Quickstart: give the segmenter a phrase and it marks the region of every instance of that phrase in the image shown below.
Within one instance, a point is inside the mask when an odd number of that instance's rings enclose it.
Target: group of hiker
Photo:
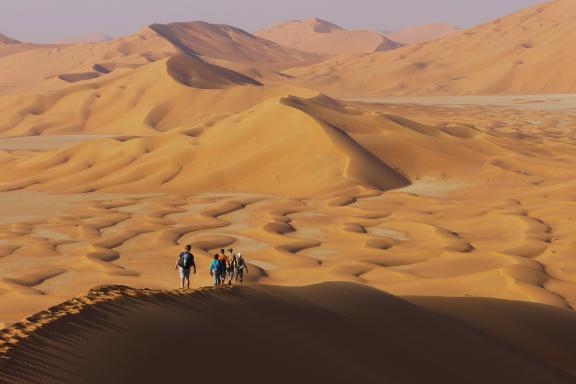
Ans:
[[[213,280],[215,286],[222,286],[226,284],[226,279],[228,279],[228,285],[232,285],[232,281],[237,284],[238,282],[243,285],[244,272],[248,273],[248,267],[241,252],[235,253],[232,248],[226,250],[221,248],[220,253],[214,254],[212,261],[209,267],[209,273]],[[186,245],[185,250],[180,253],[175,268],[179,270],[181,285],[182,290],[185,285],[190,289],[190,274],[192,270],[195,275],[197,272],[195,258],[191,251],[191,245]]]

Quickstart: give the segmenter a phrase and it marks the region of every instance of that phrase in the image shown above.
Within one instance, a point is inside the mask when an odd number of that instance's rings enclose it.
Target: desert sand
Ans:
[[[149,25],[137,33],[108,41],[67,45],[37,45],[0,55],[0,328],[0,382],[126,382],[127,369],[144,382],[159,382],[182,348],[166,348],[189,327],[185,340],[208,352],[193,356],[200,366],[207,366],[214,347],[209,330],[238,326],[247,332],[233,341],[251,347],[235,361],[234,376],[243,366],[251,379],[293,382],[305,370],[317,381],[421,383],[424,377],[448,382],[574,383],[572,336],[576,298],[576,266],[573,255],[576,238],[574,96],[561,94],[571,82],[569,35],[574,2],[559,0],[433,42],[381,52],[333,57],[275,43],[231,26],[196,22]],[[247,287],[213,290],[207,270],[212,254],[225,246],[244,252],[248,264]],[[499,65],[516,56],[516,46],[537,27],[543,29],[528,50],[543,60],[559,56],[548,80],[528,72],[501,73]],[[199,270],[192,278],[193,293],[171,291],[180,284],[173,264],[185,244],[191,244]],[[420,55],[430,63],[404,71],[402,63]],[[338,27],[323,24],[319,34],[340,33]],[[453,66],[438,65],[434,58],[451,56]],[[323,341],[302,349],[311,333]],[[277,364],[297,356],[290,372]],[[457,57],[471,51],[478,53],[465,62]],[[467,76],[453,80],[463,64]],[[124,332],[127,325],[137,323],[135,332]],[[442,85],[448,73],[454,86]],[[85,361],[97,362],[97,373]]]
[[[0,33],[0,45],[16,44],[20,44],[21,42],[15,39],[9,37],[5,35]]]
[[[364,56],[339,57],[307,67],[288,70],[283,73],[296,79],[302,84],[333,95],[346,97],[396,95],[528,94],[553,93],[568,93],[576,91],[576,75],[573,69],[576,62],[576,55],[570,44],[576,38],[572,22],[576,16],[576,7],[573,0],[556,0],[534,6],[510,15],[429,43],[413,45],[388,52],[381,52]]]
[[[287,47],[295,48],[303,51],[328,55],[338,55],[370,53],[395,49],[402,45],[389,39],[377,31],[365,30],[348,30],[327,21],[316,18],[311,18],[304,20],[292,20],[266,28],[255,33],[255,35]]]
[[[285,288],[258,286],[217,291],[203,290],[186,294],[157,291],[141,291],[120,287],[104,287],[93,291],[88,295],[51,308],[3,331],[0,341],[0,380],[6,383],[32,382],[119,383],[131,382],[146,383],[186,380],[193,376],[195,380],[224,382],[249,379],[257,383],[269,382],[292,383],[303,378],[316,382],[347,383],[358,380],[368,383],[420,383],[430,380],[454,383],[464,380],[469,383],[504,382],[540,383],[572,383],[574,342],[571,332],[576,323],[574,312],[533,304],[511,304],[487,300],[443,300],[413,299],[416,305],[376,290],[352,284],[329,283],[305,288]],[[542,335],[549,347],[545,348],[529,340],[534,333]],[[221,363],[222,346],[230,346],[225,365]],[[554,325],[553,330],[543,326],[537,318]],[[470,311],[478,315],[470,320]]]
[[[80,35],[73,35],[65,36],[59,39],[52,41],[51,44],[56,44],[60,45],[65,44],[75,44],[94,43],[113,40],[113,37],[100,32],[94,32],[92,33],[88,33]]]
[[[387,33],[386,37],[393,41],[404,44],[420,44],[439,39],[457,33],[459,29],[449,24],[443,23],[428,23],[405,28],[395,32]]]
[[[570,253],[574,237],[574,136],[572,132],[573,112],[568,110],[525,109],[512,106],[387,104],[335,101],[324,96],[307,98],[291,96],[267,101],[196,131],[168,131],[154,135],[89,140],[62,148],[43,150],[2,150],[1,199],[7,199],[12,207],[29,206],[30,197],[17,191],[47,191],[71,202],[56,214],[18,220],[0,226],[2,278],[2,321],[9,323],[81,293],[97,284],[122,284],[142,288],[167,289],[174,286],[173,259],[183,244],[190,243],[204,270],[214,249],[231,246],[245,251],[253,270],[250,281],[281,285],[303,285],[335,280],[363,283],[399,295],[473,296],[537,302],[572,309],[576,298]],[[209,285],[209,276],[201,274],[192,281],[195,286]]]
[[[35,49],[28,49],[2,57],[0,48],[0,95],[18,95],[24,93],[44,93],[67,89],[70,85],[87,80],[105,78],[110,74],[125,73],[131,69],[171,57],[179,53],[189,57],[207,60],[218,60],[225,63],[232,62],[249,65],[245,70],[253,74],[263,72],[269,67],[279,69],[317,62],[324,57],[280,46],[269,41],[249,34],[242,30],[226,25],[218,25],[201,22],[154,24],[146,27],[132,35],[95,43],[67,45],[35,45]]]

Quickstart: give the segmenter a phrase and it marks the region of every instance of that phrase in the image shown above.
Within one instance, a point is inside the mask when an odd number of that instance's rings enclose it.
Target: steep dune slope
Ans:
[[[305,377],[307,381],[339,383],[422,383],[430,380],[454,383],[465,381],[472,384],[489,382],[537,384],[574,383],[574,376],[562,370],[564,362],[550,361],[522,345],[511,345],[476,330],[465,322],[453,322],[427,310],[373,289],[352,284],[332,283],[303,288],[253,287],[183,293],[132,290],[124,287],[105,287],[36,315],[4,331],[0,364],[0,380],[6,383],[32,382],[117,383],[133,382],[154,383],[169,380],[214,380],[214,364],[222,365],[216,357],[222,354],[222,345],[231,345],[242,352],[232,352],[224,367],[218,366],[218,381],[233,381],[246,374],[255,383],[292,383]],[[557,325],[568,335],[575,322],[574,316],[540,307],[535,309],[545,322]],[[524,320],[516,311],[503,307],[502,315],[520,323]],[[548,341],[552,344],[566,342],[561,333]],[[14,345],[6,342],[16,335],[18,341]],[[574,353],[574,347],[568,347],[565,352]]]
[[[283,47],[232,26],[212,24],[199,21],[164,24],[151,24],[150,28],[185,53],[229,61],[259,63],[296,62],[310,59],[315,56],[297,50]]]
[[[361,57],[335,59],[310,67],[286,71],[288,75],[295,76],[310,86],[314,85],[320,90],[338,95],[428,94],[474,94],[572,92],[576,90],[576,72],[572,71],[576,63],[576,54],[571,44],[576,38],[573,20],[576,16],[576,3],[572,0],[557,0],[545,4],[532,7],[511,15],[431,43],[403,48],[398,50]]]
[[[303,51],[332,55],[339,54],[349,54],[368,53],[391,50],[399,47],[400,45],[388,39],[381,34],[375,31],[363,30],[346,30],[334,24],[315,18],[289,21],[258,31],[256,35],[287,47],[296,48]]]

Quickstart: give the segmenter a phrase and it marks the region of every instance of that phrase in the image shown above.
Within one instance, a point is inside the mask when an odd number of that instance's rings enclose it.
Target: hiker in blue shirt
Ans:
[[[179,270],[179,272],[181,283],[181,289],[184,289],[185,282],[187,282],[187,288],[190,289],[190,272],[193,267],[194,274],[196,274],[196,267],[195,263],[194,256],[191,252],[191,246],[186,244],[185,251],[181,252],[178,258],[175,268]]]
[[[212,276],[214,283],[216,287],[220,285],[221,283],[222,269],[222,265],[218,254],[215,254],[213,259],[209,267],[209,271],[211,276]]]

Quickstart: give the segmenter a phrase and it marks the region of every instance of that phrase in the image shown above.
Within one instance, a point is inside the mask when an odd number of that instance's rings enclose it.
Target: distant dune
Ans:
[[[11,38],[5,35],[0,33],[0,44],[20,44],[21,42],[17,40]]]
[[[109,41],[115,39],[112,37],[100,32],[95,32],[93,33],[89,33],[82,35],[70,36],[66,36],[56,40],[50,42],[50,44],[64,45],[67,44],[81,44],[98,43],[102,41]]]
[[[297,95],[313,95],[317,92],[284,85],[259,86],[259,82],[243,74],[206,62],[198,57],[182,56],[176,53],[171,56],[134,69],[120,68],[106,76],[101,75],[105,67],[93,72],[70,74],[65,77],[67,87],[49,94],[0,98],[0,133],[7,136],[49,134],[85,134],[89,133],[104,134],[143,135],[155,134],[174,129],[187,130],[227,117],[231,113],[243,111],[270,98],[284,96],[291,93]],[[98,74],[88,83],[81,83],[92,74]]]
[[[280,46],[264,39],[259,38],[239,29],[224,25],[217,25],[201,22],[157,24],[149,26],[134,34],[108,41],[67,45],[41,45],[16,53],[11,49],[10,55],[2,56],[2,45],[0,45],[0,94],[14,94],[30,92],[38,93],[58,90],[65,88],[71,83],[92,79],[109,74],[119,69],[133,68],[179,54],[216,61],[218,65],[235,67],[229,63],[240,63],[245,65],[235,69],[260,74],[261,67],[278,65],[281,70],[299,63],[306,64],[319,61],[320,56]]]
[[[336,95],[369,95],[450,94],[559,93],[576,91],[576,55],[571,43],[576,37],[573,21],[576,17],[576,3],[572,0],[558,0],[529,8],[508,16],[424,45],[410,46],[389,52],[377,53],[372,55],[333,59],[310,67],[286,71],[285,74],[297,78],[308,86]]]
[[[0,58],[17,53],[23,51],[37,47],[37,45],[25,43],[19,41],[11,38],[5,35],[0,33]]]
[[[295,20],[282,23],[262,30],[255,33],[258,36],[288,47],[296,48],[304,51],[331,55],[340,54],[347,54],[370,53],[378,51],[385,51],[398,48],[399,44],[389,40],[377,31],[363,30],[346,30],[332,23],[316,18],[302,20]]]
[[[66,36],[60,39],[50,42],[50,44],[55,44],[59,45],[68,44],[81,44],[94,43],[98,43],[102,41],[109,41],[115,39],[111,36],[105,35],[104,33],[98,32],[88,33],[84,35],[70,36]]]
[[[447,299],[440,308],[451,304],[451,314],[447,317],[435,313],[436,301],[427,301],[418,306],[371,288],[345,283],[329,283],[305,288],[287,288],[258,286],[217,290],[206,289],[190,293],[141,291],[120,287],[104,287],[35,315],[4,330],[0,339],[0,380],[4,383],[36,382],[49,383],[151,383],[193,380],[224,382],[241,380],[245,377],[256,383],[292,383],[300,381],[323,383],[392,383],[417,384],[429,382],[484,384],[489,383],[557,384],[574,382],[574,368],[570,359],[576,351],[572,330],[576,324],[576,316],[571,312],[533,304],[498,305],[492,301]],[[514,336],[519,330],[530,334],[541,333],[546,335],[546,349]],[[497,308],[505,323],[489,323],[489,319]],[[473,310],[479,316],[472,320],[466,319],[465,310]],[[488,325],[480,330],[475,324],[484,322]],[[535,315],[541,322],[531,321]],[[225,365],[221,358],[224,349]]]
[[[314,56],[289,48],[281,47],[266,40],[234,27],[225,25],[210,24],[205,22],[196,21],[192,22],[163,24],[152,24],[150,28],[185,53],[194,54],[206,57],[231,61],[240,61],[256,63],[261,62],[295,62],[309,59]]]
[[[394,41],[405,44],[416,44],[423,43],[439,39],[457,33],[459,29],[449,24],[441,23],[428,23],[406,28],[399,31],[386,33],[386,37]]]

